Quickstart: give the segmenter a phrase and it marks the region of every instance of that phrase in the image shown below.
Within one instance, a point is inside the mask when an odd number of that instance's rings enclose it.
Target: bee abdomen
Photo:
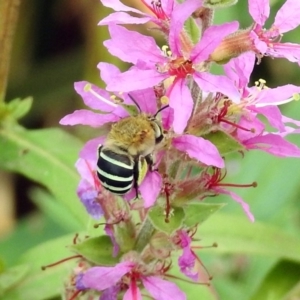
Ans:
[[[132,188],[134,180],[134,163],[126,153],[117,153],[111,150],[100,147],[98,151],[97,175],[103,187],[112,192],[118,194],[124,194],[128,192]]]

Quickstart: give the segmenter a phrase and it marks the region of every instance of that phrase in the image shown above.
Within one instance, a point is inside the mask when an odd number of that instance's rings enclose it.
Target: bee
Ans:
[[[137,107],[140,113],[135,116],[129,116],[112,125],[111,129],[104,144],[98,146],[97,175],[103,187],[111,192],[115,194],[123,195],[130,191],[134,187],[136,192],[136,197],[138,197],[138,187],[145,177],[148,170],[152,171],[153,161],[153,152],[158,144],[161,143],[164,138],[163,130],[160,121],[156,119],[159,112],[168,107],[168,105],[163,107],[156,112],[153,116],[142,113],[141,109],[136,101],[129,95]]]

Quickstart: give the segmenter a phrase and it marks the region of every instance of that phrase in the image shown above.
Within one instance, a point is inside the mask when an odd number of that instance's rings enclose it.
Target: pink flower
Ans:
[[[287,32],[299,26],[300,22],[299,16],[300,14],[300,1],[296,0],[287,0],[280,9],[275,17],[275,20],[271,28],[267,30],[263,27],[269,15],[270,11],[269,0],[249,0],[249,11],[254,21],[256,22],[251,33],[256,48],[261,54],[273,57],[283,57],[292,62],[300,62],[300,45],[291,43],[280,43],[283,33]]]
[[[127,62],[135,64],[135,66],[128,71],[113,77],[108,83],[107,89],[111,91],[120,91],[127,92],[155,86],[163,81],[170,78],[173,81],[167,91],[167,95],[169,99],[169,105],[174,111],[174,115],[173,128],[176,133],[182,133],[184,130],[191,115],[194,103],[187,85],[189,76],[191,76],[202,90],[206,92],[219,92],[228,96],[235,102],[239,101],[239,95],[236,89],[232,83],[227,77],[214,75],[206,72],[203,66],[204,62],[208,60],[211,53],[218,45],[224,37],[238,29],[238,23],[234,22],[216,26],[212,26],[207,29],[202,36],[201,41],[194,46],[189,53],[185,53],[182,48],[179,36],[181,30],[184,22],[188,16],[180,16],[172,22],[173,26],[170,27],[169,43],[172,54],[167,54],[159,49],[155,41],[152,37],[144,36],[138,33],[130,31],[120,26],[114,25],[109,25],[109,30],[111,35],[111,39],[105,42],[105,45],[112,54]]]
[[[152,297],[157,300],[185,300],[186,296],[174,283],[161,279],[160,276],[148,275],[150,274],[145,275],[140,272],[138,267],[134,262],[126,261],[118,264],[113,267],[93,267],[89,269],[84,273],[78,276],[76,285],[79,290],[92,289],[99,291],[103,291],[104,296],[108,288],[111,293],[112,289],[115,293],[124,289],[124,286],[128,286],[123,298],[125,300],[140,300],[142,299],[139,287],[137,283],[140,281]],[[122,285],[123,279],[125,284]],[[108,298],[102,297],[103,300]],[[111,295],[110,292],[106,295]]]

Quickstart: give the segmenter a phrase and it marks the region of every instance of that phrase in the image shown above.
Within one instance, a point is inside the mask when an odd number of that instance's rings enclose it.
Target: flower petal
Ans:
[[[173,128],[177,134],[181,134],[184,130],[191,115],[193,108],[194,103],[191,95],[190,91],[186,85],[186,80],[183,78],[175,81],[171,87],[171,91],[169,96],[170,100],[169,105],[173,109],[174,113]]]
[[[300,93],[300,87],[290,84],[282,86],[281,86],[274,88],[270,88],[261,90],[257,98],[256,108],[257,107],[263,107],[269,105],[279,105],[287,103],[295,99],[293,99],[294,94],[296,94]]]
[[[96,165],[97,157],[97,150],[98,146],[103,144],[106,138],[105,136],[101,136],[103,137],[98,137],[94,139],[90,140],[84,145],[79,154],[79,157],[84,159],[87,160],[91,160],[95,162],[95,166]]]
[[[283,139],[282,136],[274,134],[268,134],[264,135],[255,137],[243,142],[244,145],[249,149],[258,149],[279,157],[300,157],[300,149],[295,145]]]
[[[82,82],[75,82],[74,87],[76,91],[82,98],[86,106],[87,106],[93,109],[102,111],[106,112],[110,112],[116,108],[117,104],[113,103],[110,99],[110,94],[104,90],[90,83],[85,81],[80,81]]]
[[[249,204],[244,201],[241,197],[233,192],[226,190],[222,188],[217,187],[213,189],[218,193],[229,195],[232,199],[241,205],[244,211],[251,222],[255,222],[253,221],[255,220],[253,214],[251,213]]]
[[[102,19],[98,24],[98,25],[102,25],[121,24],[144,24],[150,21],[151,21],[152,18],[147,16],[141,17],[134,17],[124,12],[115,12]]]
[[[149,171],[146,176],[145,178],[139,187],[139,190],[144,200],[144,207],[147,208],[153,206],[160,192],[162,184],[162,180],[161,176],[158,172],[154,171]]]
[[[104,44],[107,48],[110,53],[126,62],[129,62],[135,64],[140,60],[145,62],[152,66],[159,62],[163,63],[165,59],[162,55],[160,48],[158,47],[154,38],[152,37],[143,35],[135,31],[128,30],[122,26],[114,25],[110,25],[109,28],[111,39],[104,42]]]
[[[280,109],[276,106],[264,106],[266,107],[261,107],[255,108],[255,112],[259,113],[265,116],[270,124],[272,126],[277,129],[281,132],[285,131],[285,126],[282,120],[282,117]]]
[[[240,102],[240,94],[235,86],[231,80],[225,76],[218,75],[214,75],[207,72],[196,72],[193,74],[194,79],[200,88],[205,92],[219,92],[229,97],[233,102],[238,103]]]
[[[250,51],[245,53],[244,53],[236,58],[231,59],[228,63],[224,65],[224,68],[225,72],[229,79],[231,79],[236,85],[239,89],[245,89],[248,85],[250,78],[250,76],[253,70],[255,61],[255,53]]]
[[[255,22],[262,26],[266,23],[265,22],[269,16],[270,12],[270,9],[269,0],[250,0],[248,1],[249,5],[249,12]]]
[[[213,25],[207,28],[204,32],[203,36],[200,41],[196,44],[191,53],[190,58],[194,64],[207,60],[209,56],[221,42],[225,37],[237,30],[240,24],[236,21],[232,22],[219,25]]]
[[[93,127],[98,127],[102,126],[107,123],[111,122],[115,122],[121,119],[117,116],[113,114],[98,114],[91,111],[82,109],[83,110],[77,110],[61,119],[59,123],[62,125],[85,125]]]
[[[143,14],[142,12],[134,8],[124,5],[121,1],[117,0],[101,0],[101,3],[105,6],[109,8],[111,8],[116,11],[118,11],[133,12],[139,14]]]
[[[179,137],[173,138],[172,142],[173,146],[179,150],[187,153],[190,157],[198,160],[207,165],[211,165],[220,168],[224,168],[224,162],[217,149],[216,146],[209,141],[202,138],[191,135],[183,135]]]
[[[87,270],[84,274],[81,283],[86,288],[95,289],[101,291],[113,286],[127,273],[134,267],[134,263],[127,261],[120,263],[113,267],[93,267]]]
[[[107,86],[107,90],[111,91],[115,91],[128,92],[136,90],[140,90],[152,87],[156,85],[165,79],[167,75],[159,73],[155,69],[147,70],[132,69],[128,71],[120,74],[111,79]]]
[[[275,18],[275,21],[273,25],[276,28],[278,28],[280,33],[284,33],[289,31],[299,26],[300,22],[299,16],[300,14],[300,1],[298,0],[287,0],[280,9],[277,14]]]
[[[142,296],[140,290],[137,285],[136,282],[132,280],[130,283],[128,290],[125,293],[123,297],[123,300],[142,300]]]
[[[147,277],[142,277],[142,281],[144,286],[152,297],[156,300],[185,300],[187,299],[185,293],[180,290],[175,283],[164,280],[154,276],[149,276]]]
[[[183,25],[185,21],[186,21],[197,8],[201,7],[203,1],[201,0],[187,0],[181,4],[176,6],[172,14],[170,22],[169,43],[172,53],[177,56],[182,56],[183,54],[181,50],[182,46],[181,45],[180,38],[180,33],[183,29]]]

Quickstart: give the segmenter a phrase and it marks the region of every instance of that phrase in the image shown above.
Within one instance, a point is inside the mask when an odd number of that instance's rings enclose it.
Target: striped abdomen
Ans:
[[[102,145],[98,150],[97,173],[99,179],[103,187],[113,193],[118,194],[124,194],[128,192],[132,187],[134,183],[134,162],[127,153],[117,153],[109,149],[105,149]]]

